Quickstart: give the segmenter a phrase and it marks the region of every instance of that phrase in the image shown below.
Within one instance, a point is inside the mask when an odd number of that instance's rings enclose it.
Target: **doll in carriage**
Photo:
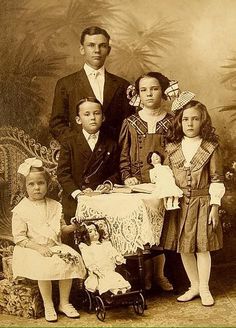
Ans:
[[[81,227],[81,242],[79,246],[85,265],[88,271],[88,276],[85,282],[85,286],[88,291],[93,292],[98,291],[99,295],[109,291],[115,295],[119,293],[123,294],[132,287],[131,286],[130,283],[122,277],[119,273],[115,271],[116,265],[120,265],[126,262],[125,258],[120,254],[117,251],[112,245],[110,241],[104,239],[104,230],[100,229],[98,225],[93,222],[86,223],[88,224],[83,223]]]
[[[107,238],[105,230],[101,228],[101,226],[93,221],[86,221],[78,224],[77,237],[77,243],[87,270],[87,277],[84,283],[86,294],[89,301],[89,310],[95,309],[98,320],[105,321],[106,308],[111,306],[124,304],[128,305],[132,304],[135,311],[139,315],[143,314],[145,306],[145,300],[140,290],[131,290],[131,284],[120,273],[116,272],[117,266],[121,266],[126,263],[126,259],[113,247],[109,239]],[[95,219],[97,221],[104,220],[106,219]]]

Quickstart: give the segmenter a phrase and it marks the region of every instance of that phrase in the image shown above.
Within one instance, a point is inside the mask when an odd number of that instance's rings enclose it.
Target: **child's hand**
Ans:
[[[47,257],[51,257],[53,254],[53,253],[49,247],[45,246],[39,245],[37,249],[38,252],[43,256]]]
[[[125,264],[126,263],[126,259],[120,254],[118,254],[117,256],[116,254],[115,261],[117,265]]]
[[[209,216],[208,223],[208,224],[212,224],[213,231],[214,230],[217,228],[217,227],[219,223],[219,214],[218,207],[220,206],[216,205],[212,205]]]
[[[102,185],[98,185],[96,189],[96,191],[98,191],[102,193],[100,194],[109,193],[111,189],[111,185],[107,184],[100,184]]]
[[[85,188],[87,189],[84,189],[80,195],[83,194],[87,194],[92,192],[94,191],[90,188]]]
[[[139,184],[139,182],[137,178],[135,177],[132,177],[125,179],[124,184],[128,186]]]

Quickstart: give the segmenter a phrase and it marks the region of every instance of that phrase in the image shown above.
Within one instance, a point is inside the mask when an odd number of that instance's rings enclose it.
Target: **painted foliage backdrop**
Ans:
[[[79,40],[81,31],[89,25],[98,25],[107,29],[112,38],[112,50],[106,66],[111,72],[124,77],[132,82],[143,72],[151,70],[159,70],[170,78],[178,80],[182,90],[190,90],[196,93],[198,99],[207,105],[213,120],[222,139],[226,168],[227,185],[230,192],[234,190],[235,182],[235,168],[233,164],[236,159],[235,131],[236,117],[236,14],[236,0],[65,0],[0,0],[0,126],[12,125],[21,128],[32,137],[43,144],[48,145],[50,140],[48,129],[48,123],[55,84],[57,79],[78,69],[82,64],[82,58],[79,53]]]

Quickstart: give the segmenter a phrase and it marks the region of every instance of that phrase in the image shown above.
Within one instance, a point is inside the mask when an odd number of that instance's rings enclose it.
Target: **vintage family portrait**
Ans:
[[[236,0],[0,0],[0,205],[0,327],[193,327],[236,327],[236,322],[236,62]]]

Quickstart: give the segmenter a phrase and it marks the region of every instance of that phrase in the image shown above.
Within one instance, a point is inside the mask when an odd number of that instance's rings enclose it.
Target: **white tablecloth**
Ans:
[[[82,219],[97,218],[105,217],[108,221],[111,232],[110,240],[115,248],[123,255],[134,254],[138,248],[144,249],[144,245],[148,243],[151,245],[159,245],[163,222],[164,213],[165,211],[163,201],[162,199],[157,199],[154,195],[139,193],[126,194],[118,193],[111,194],[104,194],[93,196],[80,196],[75,217]]]

